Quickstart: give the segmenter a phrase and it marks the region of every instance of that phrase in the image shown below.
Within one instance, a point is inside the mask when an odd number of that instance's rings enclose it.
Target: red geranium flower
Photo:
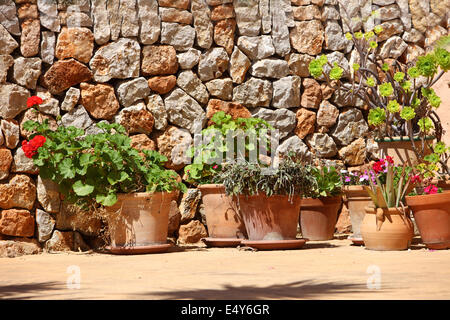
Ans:
[[[391,164],[394,164],[393,158],[389,156],[386,156],[386,161]]]
[[[377,174],[383,171],[384,169],[384,160],[380,160],[375,163],[374,163],[372,167],[376,174]]]
[[[32,107],[36,105],[42,104],[43,101],[42,98],[41,98],[37,96],[32,96],[28,98],[27,102],[27,106],[28,108]]]
[[[26,157],[31,158],[36,154],[38,149],[43,146],[47,139],[43,136],[37,135],[39,136],[35,136],[32,140],[28,141],[24,140],[23,142],[22,140],[22,148],[24,152]]]
[[[415,175],[411,177],[411,183],[415,184],[416,183],[420,183],[421,181],[421,179],[419,175]]]

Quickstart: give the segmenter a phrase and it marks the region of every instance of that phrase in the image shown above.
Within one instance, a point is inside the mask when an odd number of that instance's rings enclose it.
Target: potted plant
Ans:
[[[259,164],[244,162],[228,164],[222,174],[223,182],[227,195],[236,197],[237,204],[242,215],[249,240],[242,241],[242,244],[259,249],[289,249],[298,248],[304,245],[305,239],[296,239],[299,214],[302,194],[309,193],[309,189],[313,182],[313,178],[310,167],[288,157],[282,160],[277,168],[269,168]]]
[[[445,249],[450,248],[450,190],[444,190],[434,183],[437,181],[434,179],[439,168],[436,163],[438,158],[444,154],[450,151],[450,148],[445,148],[443,144],[434,149],[434,153],[425,162],[420,164],[416,167],[417,173],[414,177],[417,184],[413,192],[408,195],[405,199],[413,214],[423,242],[429,249]]]
[[[343,183],[344,201],[347,206],[352,226],[352,232],[354,233],[347,238],[355,244],[362,245],[364,244],[361,234],[360,227],[365,215],[365,208],[373,203],[368,193],[364,187],[369,185],[369,174],[367,170],[362,173],[354,171],[350,172],[346,170],[341,170],[341,179]]]
[[[239,245],[242,239],[246,239],[246,233],[242,218],[231,197],[226,195],[225,188],[222,183],[220,172],[227,157],[235,158],[237,150],[237,136],[241,134],[254,133],[256,139],[260,139],[264,132],[272,127],[266,121],[256,118],[234,118],[222,111],[215,113],[211,119],[211,124],[202,131],[202,142],[193,146],[189,150],[189,155],[194,159],[193,163],[185,167],[185,177],[188,182],[198,187],[201,191],[209,237],[202,240],[208,245],[222,247]],[[248,158],[248,151],[252,149],[252,142],[248,139],[244,139],[244,158]]]
[[[342,203],[342,181],[338,172],[334,167],[312,167],[312,174],[315,182],[312,186],[310,193],[305,195],[302,201],[302,205],[300,213],[300,225],[303,238],[311,240],[331,240],[333,237],[337,220],[337,215]]]
[[[309,70],[312,76],[323,79],[345,99],[352,101],[359,99],[369,108],[368,123],[376,129],[378,143],[383,156],[388,155],[394,158],[397,163],[406,163],[411,166],[420,162],[431,150],[431,140],[441,141],[442,132],[441,122],[434,109],[439,107],[441,100],[432,87],[450,67],[450,53],[442,46],[437,46],[434,51],[417,58],[415,65],[408,67],[397,59],[385,59],[378,48],[378,36],[385,32],[381,26],[375,26],[374,29],[365,33],[352,31],[350,19],[343,17],[344,22],[348,25],[350,32],[346,33],[346,38],[354,43],[357,53],[350,70],[345,70],[336,62],[332,65],[324,54],[310,63]],[[350,78],[350,83],[340,82],[345,72]],[[443,164],[447,173],[449,168]],[[341,7],[346,11],[344,3]]]
[[[166,251],[170,246],[167,242],[168,216],[171,201],[177,190],[187,188],[179,182],[176,172],[164,169],[163,164],[168,159],[154,151],[143,150],[143,157],[130,144],[131,139],[127,136],[124,128],[118,124],[98,123],[98,127],[102,133],[86,135],[83,129],[61,126],[55,131],[50,130],[47,120],[42,123],[28,121],[23,125],[26,130],[34,132],[30,141],[23,141],[22,145],[26,156],[33,159],[34,164],[38,166],[40,176],[44,179],[49,179],[57,183],[64,200],[77,205],[81,209],[99,213],[106,219],[110,235],[110,250],[114,253],[145,253]]]
[[[372,250],[404,250],[409,247],[413,236],[413,225],[409,215],[409,208],[403,205],[403,200],[406,194],[412,189],[413,185],[411,182],[412,177],[411,173],[411,169],[404,164],[402,167],[394,166],[392,158],[378,160],[369,172],[370,180],[369,178],[370,186],[364,186],[372,199],[374,206],[370,206],[365,208],[366,213],[361,226],[361,233],[366,248]]]

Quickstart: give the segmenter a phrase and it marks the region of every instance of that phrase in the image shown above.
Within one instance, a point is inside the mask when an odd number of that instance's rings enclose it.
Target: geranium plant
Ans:
[[[210,125],[202,131],[203,142],[188,149],[188,155],[193,158],[193,163],[185,167],[186,180],[191,183],[196,184],[221,183],[221,179],[219,174],[223,168],[223,164],[227,158],[249,160],[249,153],[256,150],[258,140],[260,144],[268,145],[266,134],[268,130],[273,128],[265,121],[258,118],[240,118],[234,119],[223,111],[219,111],[212,116]],[[243,148],[239,150],[238,141],[239,135],[243,135]]]
[[[310,73],[313,77],[324,79],[330,87],[336,90],[346,99],[354,102],[358,97],[370,108],[368,119],[369,124],[377,128],[379,137],[408,136],[412,143],[412,147],[418,159],[423,159],[428,151],[426,137],[432,133],[439,144],[442,134],[442,128],[440,119],[435,111],[441,105],[441,100],[432,87],[450,68],[450,54],[444,47],[438,46],[431,52],[418,58],[414,65],[409,68],[395,59],[386,59],[380,55],[378,48],[378,38],[385,32],[380,25],[365,33],[353,30],[348,19],[344,19],[350,30],[346,35],[347,40],[352,41],[358,54],[357,60],[351,67],[349,83],[343,83],[344,69],[336,62],[332,65],[325,54],[310,62],[309,68]],[[449,173],[447,162],[439,161],[445,172]],[[417,147],[413,140],[422,139],[422,147]]]
[[[86,136],[84,130],[72,126],[68,127],[61,126],[54,131],[49,128],[48,119],[41,123],[30,121],[26,121],[23,129],[35,132],[29,141],[23,141],[22,145],[26,156],[33,159],[34,164],[38,167],[40,176],[44,179],[49,179],[57,183],[60,191],[68,202],[83,206],[99,204],[105,206],[113,206],[117,201],[117,193],[150,192],[169,192],[176,189],[185,190],[185,185],[177,181],[177,174],[173,171],[164,169],[163,164],[168,159],[155,151],[141,150],[145,156],[141,156],[137,150],[131,147],[131,140],[126,134],[125,128],[118,124],[98,123],[97,125],[103,132]]]
[[[311,170],[314,180],[310,193],[305,195],[312,198],[329,197],[339,196],[342,192],[343,183],[339,173],[335,167],[330,167],[323,166],[319,167],[312,167]]]

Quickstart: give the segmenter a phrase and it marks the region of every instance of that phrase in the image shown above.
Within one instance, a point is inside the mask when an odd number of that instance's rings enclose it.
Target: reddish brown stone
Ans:
[[[140,134],[129,137],[131,138],[131,147],[139,151],[146,150],[156,150],[156,145],[154,141],[149,138],[146,134]],[[144,155],[141,151],[140,154],[142,156]]]
[[[34,203],[36,199],[36,186],[34,182],[30,177],[26,175],[22,175],[18,174],[13,177],[8,183],[4,184],[0,184],[0,209],[22,208],[30,210],[33,208]]]
[[[233,119],[242,118],[251,118],[251,113],[245,106],[241,104],[236,102],[232,102],[224,101],[217,99],[211,99],[208,104],[207,109],[207,119],[211,119],[214,114],[219,111],[223,111],[228,114],[232,116]]]
[[[93,75],[91,71],[83,64],[73,59],[67,60],[61,60],[56,62],[46,73],[43,78],[44,85],[47,87],[52,94],[58,94],[67,89],[82,82],[86,82],[91,80]]]
[[[177,79],[175,75],[171,75],[169,76],[159,76],[153,77],[148,80],[148,84],[151,90],[156,92],[160,94],[165,94],[169,92],[175,87]]]
[[[297,111],[296,116],[297,120],[297,124],[295,129],[295,133],[300,139],[304,139],[308,134],[310,134],[314,133],[316,118],[316,114],[313,112],[303,108],[302,108]]]
[[[191,146],[192,142],[192,137],[188,130],[179,128],[174,126],[168,126],[165,131],[158,133],[155,137],[158,149],[158,152],[167,157],[168,161],[163,165],[167,168],[177,171],[183,168],[186,164],[186,150]]]
[[[322,100],[322,90],[320,85],[316,80],[308,78],[304,78],[303,83],[304,91],[301,98],[301,106],[306,108],[310,108],[317,109],[319,106]]]
[[[342,205],[342,209],[337,221],[336,226],[336,232],[342,234],[348,233],[352,232],[352,226],[350,218],[348,209],[346,204]]]
[[[192,22],[192,15],[189,11],[177,9],[175,8],[161,8],[160,11],[160,16],[162,21],[165,22],[169,22],[185,24],[191,24]]]
[[[188,223],[189,224],[182,225],[180,226],[179,233],[178,242],[181,244],[197,243],[198,242],[203,238],[208,236],[205,226],[199,221],[197,220],[193,220]]]
[[[116,97],[114,92],[114,88],[110,85],[106,84],[99,84],[93,85],[86,83],[81,83],[80,87],[81,91],[81,103],[85,108],[91,116],[97,119],[103,119],[110,120],[116,114],[119,109],[119,103]]]
[[[183,9],[185,10],[189,8],[190,4],[190,0],[158,0],[159,6],[164,7],[169,7]]]
[[[234,36],[236,27],[236,23],[235,19],[228,19],[217,22],[214,28],[214,40],[217,45],[224,47],[228,54],[231,55],[234,47]]]
[[[9,169],[10,169],[13,158],[9,149],[4,148],[0,148],[0,180],[7,178],[9,174]]]
[[[142,72],[146,75],[168,75],[177,73],[178,67],[178,62],[176,54],[176,50],[171,46],[146,46],[142,51],[143,56],[142,65]]]
[[[234,18],[235,16],[234,8],[232,4],[225,4],[223,5],[215,6],[211,13],[211,20],[214,21],[218,21],[226,19]]]
[[[28,237],[32,237],[34,234],[34,219],[31,215],[29,211],[25,210],[12,209],[8,210],[3,210],[0,214],[0,233],[11,236]]]
[[[58,37],[55,52],[55,57],[61,60],[68,58],[74,58],[81,62],[88,63],[91,59],[94,47],[94,37],[92,31],[86,28],[82,28],[78,27],[70,28],[64,27]]]
[[[148,110],[144,109],[138,110],[123,110],[121,113],[121,118],[120,123],[124,126],[128,133],[141,133],[150,134],[152,131],[154,123],[154,118],[152,114]]]
[[[21,52],[24,57],[31,57],[36,55],[39,53],[40,37],[40,19],[31,19],[23,22],[21,26],[22,28],[21,39],[20,44],[21,42],[21,49],[20,47]]]
[[[38,19],[39,17],[37,6],[36,4],[27,3],[19,7],[17,11],[19,19],[23,20],[26,19]]]

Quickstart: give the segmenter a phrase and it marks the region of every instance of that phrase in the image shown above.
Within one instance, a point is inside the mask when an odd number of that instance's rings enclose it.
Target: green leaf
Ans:
[[[86,196],[92,193],[93,192],[95,188],[94,185],[91,185],[83,183],[83,181],[79,180],[75,182],[72,187],[75,193],[79,196]]]
[[[96,201],[101,204],[105,206],[110,206],[114,205],[117,201],[117,195],[114,193],[110,193],[107,195],[98,194],[96,197]]]
[[[73,165],[72,160],[71,158],[66,158],[58,164],[58,168],[62,177],[65,179],[71,179],[75,177],[75,169]]]

